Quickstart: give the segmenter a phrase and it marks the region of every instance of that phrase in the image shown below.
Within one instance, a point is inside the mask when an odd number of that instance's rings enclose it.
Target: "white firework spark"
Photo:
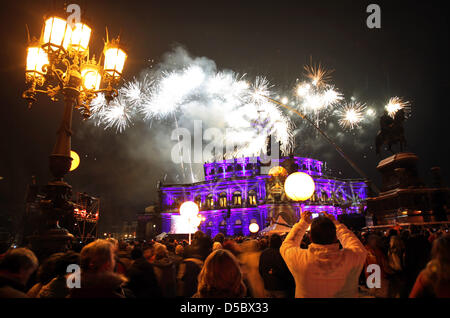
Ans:
[[[364,118],[364,113],[366,108],[365,104],[355,101],[351,101],[340,108],[337,112],[339,116],[339,123],[343,129],[354,129],[355,127],[359,127],[359,125]]]
[[[331,80],[330,74],[331,72],[323,68],[320,66],[305,66],[307,80],[300,82],[296,89],[296,94],[298,102],[299,102],[297,106],[307,115],[314,119],[318,126],[330,114],[333,107],[338,105],[343,99],[343,95],[332,85],[327,83]]]
[[[137,108],[128,102],[123,95],[119,94],[119,96],[113,99],[108,105],[104,95],[100,94],[91,102],[91,110],[92,114],[91,118],[97,126],[102,126],[106,129],[113,128],[118,132],[122,132],[128,127],[132,124],[132,120],[137,114]]]
[[[395,113],[401,109],[404,109],[405,112],[408,116],[411,110],[410,108],[410,104],[408,101],[404,101],[402,98],[398,97],[392,97],[388,102],[385,107],[386,110],[391,117],[394,117]]]
[[[281,142],[281,149],[283,153],[288,153],[293,145],[292,124],[276,105],[266,98],[272,96],[271,85],[265,77],[257,77],[254,83],[250,84],[244,77],[232,72],[217,72],[206,69],[200,64],[191,63],[183,67],[168,71],[162,70],[157,77],[151,74],[142,80],[134,80],[127,83],[119,90],[119,97],[112,101],[110,106],[105,105],[104,97],[98,97],[93,108],[94,118],[106,128],[114,128],[119,132],[125,130],[136,116],[140,115],[145,120],[175,119],[175,112],[179,111],[185,117],[196,119],[202,118],[207,126],[220,127],[226,129],[223,143],[233,143],[233,150],[227,149],[226,157],[257,155],[266,151],[267,136],[271,135],[277,141]]]

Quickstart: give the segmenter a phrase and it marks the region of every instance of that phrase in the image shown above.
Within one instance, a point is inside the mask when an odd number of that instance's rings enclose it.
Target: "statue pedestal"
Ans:
[[[419,158],[414,153],[399,153],[382,160],[381,160],[376,169],[382,174],[382,186],[380,195],[383,193],[394,189],[403,188],[419,187],[423,185],[419,178],[416,165]]]
[[[439,197],[448,197],[449,189],[442,187],[426,187],[420,179],[416,167],[418,159],[417,155],[410,153],[399,153],[381,160],[377,167],[382,176],[382,185],[380,194],[376,197],[371,197],[367,199],[367,204],[368,212],[374,219],[374,225],[384,225],[400,223],[421,223],[445,221],[447,220],[448,211],[443,211],[447,205],[446,200],[435,201]],[[443,196],[439,194],[447,193]]]

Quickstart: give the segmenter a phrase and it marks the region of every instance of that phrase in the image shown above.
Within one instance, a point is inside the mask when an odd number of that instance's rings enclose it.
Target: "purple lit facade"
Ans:
[[[159,204],[162,218],[162,232],[175,233],[173,217],[179,215],[179,206],[184,202],[189,200],[197,203],[200,208],[200,214],[207,219],[198,228],[212,236],[220,232],[228,236],[241,235],[250,235],[249,224],[257,222],[261,230],[277,219],[280,214],[287,224],[293,224],[299,220],[301,210],[308,210],[314,213],[326,211],[335,215],[357,213],[361,213],[365,208],[365,201],[367,197],[367,184],[362,180],[346,180],[323,176],[323,162],[309,158],[293,157],[286,157],[276,160],[272,165],[283,165],[283,161],[289,159],[295,163],[296,170],[307,173],[314,179],[316,187],[315,193],[311,199],[300,203],[291,201],[272,194],[275,188],[280,192],[281,181],[274,187],[273,179],[267,173],[268,167],[263,164],[259,157],[249,157],[204,164],[205,181],[189,184],[159,185],[160,200]]]

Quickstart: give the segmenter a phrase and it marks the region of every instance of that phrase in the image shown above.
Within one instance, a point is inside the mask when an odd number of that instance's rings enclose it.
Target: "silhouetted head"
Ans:
[[[311,235],[311,239],[312,243],[324,245],[336,243],[337,241],[336,232],[336,228],[333,222],[328,218],[324,216],[319,216],[313,220],[310,231]]]
[[[282,241],[281,236],[275,233],[271,235],[269,241],[269,247],[272,248],[279,249],[281,247]]]

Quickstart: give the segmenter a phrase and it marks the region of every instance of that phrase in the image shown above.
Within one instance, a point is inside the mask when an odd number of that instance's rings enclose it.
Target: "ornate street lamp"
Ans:
[[[30,109],[37,98],[37,93],[46,94],[53,101],[58,101],[61,97],[64,102],[64,111],[60,127],[57,132],[57,139],[50,157],[50,170],[55,179],[47,185],[47,197],[42,207],[46,221],[46,229],[59,229],[58,221],[64,213],[72,209],[68,201],[71,195],[71,186],[64,182],[63,178],[70,169],[72,160],[71,156],[72,110],[77,108],[85,119],[91,115],[90,108],[90,102],[102,91],[108,103],[118,95],[116,87],[121,77],[127,54],[119,47],[119,39],[109,41],[107,37],[102,56],[97,63],[95,56],[89,57],[89,43],[92,31],[90,27],[83,23],[75,23],[72,27],[64,18],[53,16],[45,19],[40,38],[39,40],[34,39],[28,44],[25,77],[28,88],[24,91],[23,96]]]

